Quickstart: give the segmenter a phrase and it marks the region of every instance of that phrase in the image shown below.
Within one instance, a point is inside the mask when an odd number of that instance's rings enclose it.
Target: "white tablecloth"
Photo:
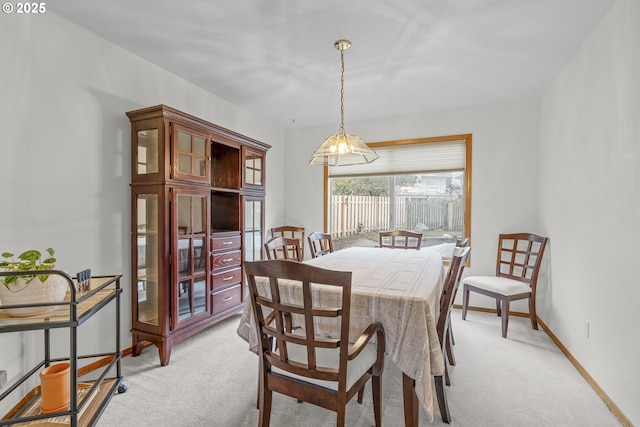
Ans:
[[[439,301],[444,279],[442,258],[439,253],[426,247],[420,250],[379,248],[349,248],[306,261],[308,264],[327,269],[352,272],[351,333],[353,340],[371,323],[379,322],[384,326],[386,337],[386,354],[406,374],[416,380],[416,394],[427,412],[432,415],[437,404],[433,390],[433,375],[443,375],[444,363],[436,329]],[[257,351],[258,343],[249,303],[244,310],[237,333],[249,342],[252,351]],[[326,302],[330,295],[319,295]],[[295,299],[293,290],[289,297]]]

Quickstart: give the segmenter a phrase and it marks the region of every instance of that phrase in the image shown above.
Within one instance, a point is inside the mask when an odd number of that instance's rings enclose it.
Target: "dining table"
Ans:
[[[435,412],[440,414],[444,422],[449,423],[450,419],[443,381],[445,364],[436,328],[445,273],[442,256],[438,251],[424,247],[419,250],[371,247],[352,247],[335,251],[331,253],[304,261],[308,264],[326,269],[352,272],[350,334],[356,337],[371,323],[380,322],[384,327],[386,339],[386,355],[402,372],[405,427],[418,426],[420,405],[432,422]],[[238,335],[247,341],[251,351],[257,352],[259,345],[250,304],[245,304],[237,331]],[[328,334],[332,331],[321,331]]]

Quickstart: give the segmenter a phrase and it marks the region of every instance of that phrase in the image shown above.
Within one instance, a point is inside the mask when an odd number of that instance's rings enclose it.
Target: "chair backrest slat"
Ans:
[[[330,233],[312,232],[308,237],[309,247],[311,251],[312,258],[315,258],[319,256],[325,255],[334,251],[333,245],[332,238]]]
[[[304,227],[294,226],[288,226],[284,226],[274,227],[270,229],[271,238],[278,237],[284,237],[299,240],[299,247],[301,255],[301,259],[304,259],[304,251],[305,229]]]
[[[285,371],[306,377],[331,381],[346,382],[339,376],[339,371],[345,372],[348,356],[349,317],[351,294],[351,272],[325,270],[321,268],[288,260],[251,261],[245,263],[252,307],[261,345],[261,353],[265,367],[275,366]],[[318,365],[317,348],[340,348],[340,363],[338,369]],[[306,346],[307,363],[300,360],[290,360],[289,344]],[[317,306],[318,302],[314,300],[314,288],[317,284],[323,286],[323,300],[327,299],[326,295],[336,296],[329,302],[330,306]],[[320,334],[316,329],[316,325],[321,324],[326,327],[327,322],[332,322],[336,338],[328,338]],[[305,329],[302,335],[289,330],[292,316]],[[301,295],[302,306],[288,301],[291,295]]]
[[[422,234],[405,230],[391,230],[393,231],[379,232],[379,247],[381,247],[411,249],[420,249],[422,242]]]
[[[268,260],[277,259],[291,259],[299,262],[303,261],[303,256],[302,251],[299,245],[299,240],[294,238],[280,237],[274,237],[264,244],[266,255]]]
[[[496,276],[509,278],[523,282],[527,284],[535,291],[535,287],[537,282],[537,277],[540,269],[542,258],[548,239],[548,238],[528,233],[515,233],[511,234],[499,234],[497,262],[496,265]]]

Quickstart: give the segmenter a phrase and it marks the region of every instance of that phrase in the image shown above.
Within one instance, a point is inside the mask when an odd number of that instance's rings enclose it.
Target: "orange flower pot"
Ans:
[[[41,392],[41,413],[47,413],[63,411],[69,409],[70,401],[70,364],[65,362],[51,365],[40,372]]]

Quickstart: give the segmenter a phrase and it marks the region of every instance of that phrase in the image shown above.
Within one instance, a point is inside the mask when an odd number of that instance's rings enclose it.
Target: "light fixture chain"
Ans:
[[[341,60],[341,85],[340,98],[341,116],[339,134],[345,134],[344,127],[344,50],[340,50]]]
[[[346,135],[344,128],[344,51],[352,45],[349,40],[342,39],[334,42],[334,48],[340,50],[341,69],[340,82],[340,127],[337,135],[330,135],[312,155],[309,163],[327,166],[344,166],[369,163],[375,160],[379,157],[361,138],[356,135]]]

